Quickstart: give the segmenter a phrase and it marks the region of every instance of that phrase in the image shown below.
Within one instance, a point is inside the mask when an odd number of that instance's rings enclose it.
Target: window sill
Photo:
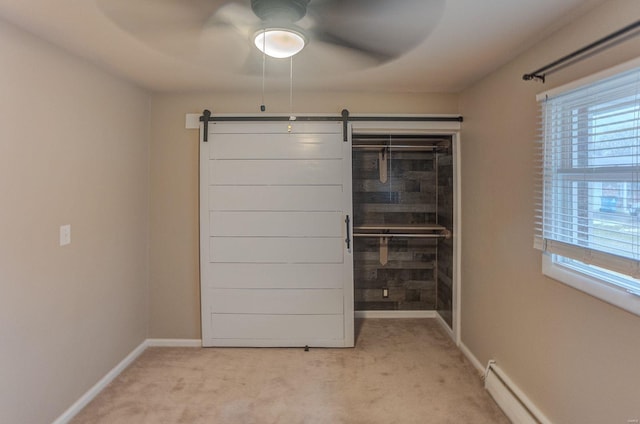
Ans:
[[[598,278],[577,271],[556,263],[552,260],[551,255],[542,253],[542,270],[545,275],[551,278],[583,292],[631,313],[640,316],[640,297],[634,294],[628,293],[625,289],[614,286]]]

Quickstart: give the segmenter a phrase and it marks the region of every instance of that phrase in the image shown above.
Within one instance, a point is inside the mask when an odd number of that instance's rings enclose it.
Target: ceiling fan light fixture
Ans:
[[[302,32],[294,29],[282,27],[274,27],[259,30],[254,35],[254,42],[256,47],[265,54],[275,58],[287,58],[293,56],[301,51],[305,46],[306,42],[306,38]]]

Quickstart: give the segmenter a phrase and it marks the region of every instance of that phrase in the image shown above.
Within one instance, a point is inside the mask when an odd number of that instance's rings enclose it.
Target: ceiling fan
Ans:
[[[98,7],[115,24],[155,49],[186,60],[196,65],[225,67],[231,72],[257,73],[261,50],[271,57],[280,58],[298,54],[296,68],[308,75],[335,71],[339,72],[373,67],[398,58],[424,41],[431,31],[436,26],[443,11],[445,0],[96,0]]]

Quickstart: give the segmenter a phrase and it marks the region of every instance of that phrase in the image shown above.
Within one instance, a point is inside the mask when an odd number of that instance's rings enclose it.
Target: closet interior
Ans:
[[[361,134],[354,132],[352,136],[354,271],[355,311],[437,311],[448,325],[452,326],[454,252],[452,239],[454,220],[454,183],[452,135],[398,134]]]

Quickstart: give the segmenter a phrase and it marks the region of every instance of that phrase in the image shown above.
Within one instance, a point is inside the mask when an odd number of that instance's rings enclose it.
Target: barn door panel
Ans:
[[[307,346],[340,347],[353,346],[353,298],[352,257],[348,236],[351,212],[351,142],[343,142],[343,128],[340,122],[302,122],[292,124],[275,122],[210,123],[208,142],[201,142],[200,174],[201,196],[201,295],[203,346]]]

